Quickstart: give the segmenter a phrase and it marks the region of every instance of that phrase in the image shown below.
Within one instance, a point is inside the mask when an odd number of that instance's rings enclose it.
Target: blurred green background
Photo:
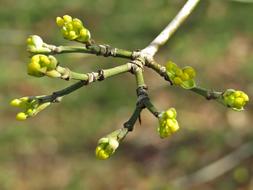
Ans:
[[[252,113],[253,104],[249,103],[245,112],[234,112],[215,102],[207,101],[203,98],[190,92],[178,88],[170,87],[155,73],[146,69],[145,77],[153,103],[161,110],[171,107],[176,107],[181,128],[180,132],[168,139],[161,140],[156,131],[157,121],[147,110],[142,113],[142,125],[137,124],[133,133],[128,136],[111,159],[106,161],[100,161],[95,158],[94,151],[98,139],[110,132],[121,127],[131,114],[136,101],[134,77],[129,74],[114,77],[102,82],[92,84],[64,98],[63,102],[52,106],[35,117],[23,122],[15,121],[16,109],[7,105],[11,99],[22,96],[47,94],[67,86],[72,83],[49,78],[34,78],[26,74],[26,64],[29,60],[25,42],[28,35],[33,34],[39,35],[47,42],[53,44],[71,44],[63,39],[55,23],[55,17],[68,14],[82,19],[91,32],[96,42],[133,50],[145,47],[175,15],[186,1],[180,0],[143,0],[139,1],[107,0],[35,1],[29,0],[0,0],[0,62],[1,66],[0,85],[0,190],[101,190],[133,190],[137,189],[150,190],[169,190],[180,177],[185,176],[187,181],[177,189],[200,189],[205,190],[216,189],[243,190],[253,189],[253,156],[249,154],[248,158],[240,160],[239,164],[226,172],[205,183],[199,178],[191,182],[191,175],[202,168],[238,149],[245,143],[253,142]],[[200,85],[218,90],[229,88],[241,89],[247,92],[252,100],[253,87],[253,4],[238,3],[227,0],[206,0],[201,2],[192,15],[173,37],[159,52],[156,57],[157,61],[163,65],[168,60],[172,60],[181,66],[192,65],[198,72],[197,80]],[[74,54],[56,56],[62,63],[75,71],[88,72],[103,68],[109,68],[126,62],[126,60]],[[214,170],[214,175],[221,170],[223,166]]]

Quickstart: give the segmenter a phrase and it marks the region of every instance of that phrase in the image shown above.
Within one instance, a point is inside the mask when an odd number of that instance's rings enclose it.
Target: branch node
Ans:
[[[141,69],[142,71],[145,63],[143,59],[144,58],[138,57],[138,58],[129,62],[130,63],[132,64],[132,67],[130,72],[134,74]]]
[[[124,128],[127,128],[129,132],[133,131],[133,125],[132,125],[128,122],[126,122],[123,124]]]
[[[98,79],[96,80],[101,81],[105,79],[104,74],[104,70],[102,69],[100,70],[98,70]]]
[[[71,74],[71,72],[69,68],[65,68],[64,72],[61,76],[61,78],[67,81],[69,81],[71,78],[70,72]]]
[[[136,90],[137,96],[146,95],[147,97],[147,93],[148,87],[146,86],[141,86],[142,87],[138,87]]]
[[[90,72],[92,73],[87,73],[88,77],[88,81],[87,79],[86,83],[87,81],[86,85],[90,83],[95,82],[97,80],[96,73],[94,72]]]
[[[134,51],[132,52],[132,56],[131,59],[134,60],[141,56],[141,51],[139,50]]]

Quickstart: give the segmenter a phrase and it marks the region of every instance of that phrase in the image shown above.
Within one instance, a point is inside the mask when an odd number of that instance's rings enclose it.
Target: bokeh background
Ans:
[[[131,114],[135,105],[136,98],[134,77],[129,74],[114,77],[104,81],[92,84],[66,97],[61,103],[52,106],[35,117],[23,122],[15,121],[15,115],[18,110],[9,106],[9,101],[14,98],[30,95],[49,94],[54,91],[68,86],[71,82],[48,78],[34,78],[26,74],[26,65],[29,59],[25,43],[27,36],[33,34],[39,35],[47,42],[53,44],[72,44],[63,39],[55,23],[55,17],[69,14],[82,19],[91,32],[96,42],[133,50],[145,47],[173,17],[186,1],[182,0],[143,0],[139,1],[107,0],[58,0],[43,1],[21,0],[0,0],[0,63],[1,67],[0,86],[0,190],[7,190],[110,190],[133,190],[137,189],[158,190],[183,189],[253,190],[253,135],[252,120],[253,104],[249,103],[245,112],[234,112],[213,101],[208,101],[201,97],[185,90],[169,86],[153,71],[145,70],[145,77],[153,103],[161,110],[173,107],[177,108],[181,130],[171,138],[161,140],[156,132],[157,120],[147,111],[142,112],[142,125],[137,124],[133,133],[128,136],[111,159],[106,161],[100,161],[95,158],[94,151],[98,139],[112,131],[121,127]],[[159,52],[156,56],[158,63],[165,64],[167,60],[172,60],[181,66],[190,65],[197,69],[197,82],[204,87],[220,90],[230,88],[241,89],[247,92],[252,100],[253,89],[253,4],[242,3],[226,0],[206,0],[201,2],[192,15],[173,37]],[[62,63],[75,71],[88,72],[103,68],[109,68],[126,62],[126,60],[74,54],[56,56]],[[229,158],[211,170],[200,170],[225,157]],[[171,185],[178,184],[177,188]]]

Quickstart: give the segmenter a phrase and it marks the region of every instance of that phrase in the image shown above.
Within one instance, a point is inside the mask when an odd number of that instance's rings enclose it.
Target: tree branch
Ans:
[[[219,92],[214,90],[210,90],[197,86],[189,90],[204,97],[209,100],[214,99],[218,99],[222,94],[222,92]],[[172,85],[172,83],[167,74],[166,73],[166,68],[153,60],[154,59],[148,59],[146,62],[146,66],[152,69],[161,76]]]
[[[218,99],[222,94],[222,92],[219,92],[212,90],[205,89],[201,87],[196,86],[198,87],[195,87],[191,89],[190,90],[204,97],[209,100],[214,99]]]
[[[158,50],[160,46],[164,45],[175,32],[179,27],[186,19],[192,12],[200,0],[188,0],[181,10],[180,10],[176,16],[164,29],[146,48],[141,51],[142,53],[147,54],[150,56],[154,56]]]
[[[38,98],[41,103],[50,102],[54,102],[59,98],[71,93],[77,90],[85,85],[87,85],[92,82],[94,82],[98,80],[100,81],[113,76],[127,72],[131,70],[132,68],[132,63],[126,63],[126,64],[109,69],[101,70],[97,72],[88,73],[86,74],[82,74],[83,80],[79,81],[74,84],[63,89],[52,93],[52,94],[47,96],[43,96],[40,98]]]
[[[43,52],[43,54],[54,54],[73,53],[82,53],[95,54],[99,56],[102,56],[109,57],[107,56],[116,57],[131,59],[135,59],[136,56],[138,56],[138,52],[126,50],[125,49],[113,48],[108,45],[100,45],[96,44],[79,46],[58,46],[46,44],[44,46],[52,51],[48,53]],[[40,52],[36,52],[36,54],[38,53],[42,53]]]

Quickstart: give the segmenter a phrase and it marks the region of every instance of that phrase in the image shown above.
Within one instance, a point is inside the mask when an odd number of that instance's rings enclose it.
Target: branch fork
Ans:
[[[33,35],[28,38],[28,49],[33,55],[29,69],[29,74],[37,77],[50,76],[48,77],[59,78],[67,81],[74,80],[79,81],[63,89],[54,92],[50,95],[37,96],[33,97],[28,97],[12,100],[11,105],[18,107],[25,107],[25,112],[19,112],[17,119],[23,120],[28,117],[36,115],[40,111],[52,103],[57,103],[61,101],[63,97],[91,83],[98,81],[102,81],[110,77],[129,72],[135,76],[137,89],[136,88],[137,98],[135,108],[130,118],[123,125],[123,129],[118,130],[99,140],[98,146],[96,150],[96,155],[101,159],[106,159],[112,155],[129,131],[132,131],[137,120],[141,121],[141,111],[146,108],[158,119],[159,123],[158,131],[161,138],[167,137],[176,132],[180,128],[176,119],[177,112],[173,107],[166,111],[158,111],[156,107],[152,104],[147,92],[147,86],[144,80],[144,67],[152,69],[171,85],[177,85],[194,92],[204,97],[209,100],[214,99],[228,107],[235,107],[235,110],[240,111],[249,99],[245,93],[231,89],[223,93],[212,90],[208,90],[201,87],[196,86],[194,81],[195,73],[194,69],[189,67],[181,69],[174,63],[164,66],[156,62],[154,58],[160,47],[166,43],[186,19],[192,12],[200,0],[188,0],[176,16],[152,42],[146,47],[141,50],[137,50],[133,51],[124,49],[114,48],[109,45],[97,44],[91,39],[90,32],[85,28],[80,20],[67,15],[57,18],[56,22],[58,26],[62,28],[64,38],[73,41],[80,42],[82,46],[57,46],[45,43],[39,36]],[[125,64],[107,69],[101,69],[95,72],[83,73],[78,73],[73,71],[66,67],[61,67],[53,55],[62,54],[64,53],[83,53],[106,57],[123,58],[128,60]]]

